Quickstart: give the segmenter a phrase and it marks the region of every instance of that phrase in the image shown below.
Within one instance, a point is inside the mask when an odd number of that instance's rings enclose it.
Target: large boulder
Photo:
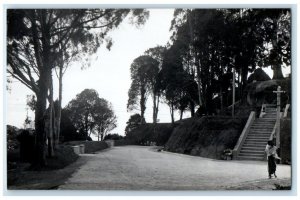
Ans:
[[[280,86],[283,91],[286,91],[282,95],[281,101],[281,105],[284,106],[288,103],[290,103],[291,98],[291,92],[290,90],[291,86],[291,82],[290,78],[288,78],[281,80],[277,80],[259,81],[253,82],[247,85],[244,92],[246,98],[249,105],[257,107],[261,107],[262,104],[276,104],[277,100],[277,95],[273,91],[277,90],[277,87]]]
[[[252,83],[254,81],[267,81],[272,79],[260,68],[255,69],[254,71],[249,77],[247,81],[248,83]]]

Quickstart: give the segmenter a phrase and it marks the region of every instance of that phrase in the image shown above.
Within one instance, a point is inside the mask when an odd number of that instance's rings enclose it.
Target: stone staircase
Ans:
[[[256,118],[251,126],[248,134],[245,140],[237,157],[237,159],[242,160],[264,160],[265,156],[265,152],[264,151],[271,134],[276,122],[276,105],[270,105],[264,109],[265,113],[264,115],[259,118]]]

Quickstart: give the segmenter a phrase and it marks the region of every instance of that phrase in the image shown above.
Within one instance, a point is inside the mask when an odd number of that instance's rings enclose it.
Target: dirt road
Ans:
[[[208,190],[234,188],[239,185],[242,185],[248,182],[255,186],[255,182],[269,182],[267,174],[267,163],[258,161],[222,161],[167,152],[158,152],[154,149],[150,147],[134,146],[125,146],[121,147],[114,147],[93,155],[93,159],[89,159],[87,163],[79,168],[59,189],[78,190]],[[278,165],[277,170],[278,180],[282,180],[289,181],[291,177],[291,167],[287,165]]]

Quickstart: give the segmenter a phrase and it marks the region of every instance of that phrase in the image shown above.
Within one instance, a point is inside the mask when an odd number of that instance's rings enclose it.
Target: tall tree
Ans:
[[[282,67],[290,66],[291,62],[291,13],[290,9],[262,9],[257,15],[260,19],[260,37],[262,37],[264,43],[263,48],[261,48],[261,56],[260,59],[264,61],[262,62],[265,66],[271,65],[273,72],[273,79],[282,79],[283,77],[282,71]]]
[[[159,105],[161,93],[160,86],[159,88],[159,83],[158,74],[162,67],[163,59],[166,48],[162,46],[156,46],[158,47],[151,48],[146,51],[145,50],[145,55],[147,55],[158,61],[158,67],[154,67],[149,75],[149,81],[151,93],[153,101],[153,121],[154,125],[157,121],[157,118],[159,109]]]
[[[137,109],[138,105],[141,110],[141,119],[143,119],[146,108],[146,103],[148,95],[151,90],[155,95],[155,88],[156,80],[159,69],[158,67],[159,65],[158,61],[149,56],[143,55],[145,56],[140,56],[134,60],[130,67],[132,83],[128,93],[129,98],[128,100],[127,107],[130,111],[131,110]],[[138,100],[139,102],[139,106],[138,104]],[[140,122],[143,123],[143,121]]]
[[[117,9],[75,9],[71,10],[61,9],[12,9],[7,11],[8,26],[7,53],[7,61],[8,65],[7,72],[34,92],[37,98],[35,117],[36,141],[35,160],[34,165],[37,167],[45,166],[45,145],[46,141],[45,128],[45,116],[48,93],[51,87],[51,70],[58,65],[58,60],[80,54],[82,56],[94,53],[107,37],[107,33],[114,28],[119,26],[125,17],[130,14],[135,24],[143,24],[148,16],[148,12],[141,10]],[[61,54],[62,50],[67,56],[62,58]],[[99,31],[89,31],[96,28]]]

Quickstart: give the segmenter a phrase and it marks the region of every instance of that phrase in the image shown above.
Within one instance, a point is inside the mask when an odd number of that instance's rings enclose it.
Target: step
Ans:
[[[252,124],[260,125],[263,124],[272,125],[270,124],[275,124],[276,122],[276,120],[271,121],[263,119],[264,118],[260,118],[261,119],[256,121]]]
[[[262,117],[263,119],[270,118],[276,119],[277,118],[277,114],[267,114]]]
[[[269,136],[261,137],[257,137],[249,136],[251,137],[247,137],[246,140],[247,141],[254,140],[252,139],[257,140],[258,140],[262,142],[266,142],[267,143],[269,139]]]
[[[251,126],[250,131],[255,131],[266,132],[271,131],[274,129],[272,128],[260,128],[252,127]]]
[[[252,138],[269,138],[270,136],[271,135],[263,134],[265,135],[254,134],[250,134],[246,136],[248,137],[245,139]]]
[[[276,122],[272,123],[273,122],[270,123],[266,122],[268,123],[264,122],[260,122],[262,123],[254,123],[250,126],[253,127],[251,126],[258,127],[274,127],[275,123]]]
[[[272,133],[272,130],[274,129],[266,130],[254,130],[250,129],[249,132],[249,133],[258,134],[268,134]]]
[[[260,122],[263,123],[271,124],[275,124],[276,122],[276,118],[261,118]]]
[[[265,112],[272,111],[277,111],[277,108],[267,108],[266,107]]]
[[[265,149],[265,147],[263,146],[244,146],[240,149],[243,150],[250,150],[259,151],[257,150],[261,151],[264,151]]]
[[[256,119],[263,120],[269,120],[267,119],[275,120],[277,117],[277,115],[264,115],[263,117],[259,118]]]
[[[241,152],[242,150],[245,151],[256,151],[265,152],[265,148],[263,146],[259,147],[255,146],[257,147],[251,146],[253,147],[249,146],[244,146],[241,148]]]
[[[245,141],[243,147],[245,145],[249,145],[262,146],[266,147],[267,143],[267,141],[246,141],[248,140]]]
[[[264,157],[258,156],[260,157],[254,156],[240,156],[240,155],[236,158],[239,160],[254,160],[263,161],[264,159]]]
[[[250,130],[248,134],[271,134],[272,132],[272,130],[268,131],[264,131],[254,130]]]
[[[248,133],[247,138],[250,137],[265,137],[269,138],[271,134],[249,134]]]
[[[258,157],[263,158],[265,156],[264,153],[258,154],[251,153],[253,154],[247,153],[239,153],[238,157],[239,156],[250,157]]]
[[[273,128],[274,126],[275,125],[270,123],[270,124],[261,123],[263,124],[252,124],[251,127],[256,128]]]
[[[259,138],[249,138],[247,137],[245,141],[259,141],[263,142],[266,140]]]
[[[242,157],[247,158],[248,157],[249,158],[253,157],[251,158],[258,158],[263,159],[265,155],[263,154],[257,155],[259,154],[253,154],[255,155],[251,154],[246,154],[240,153],[239,152],[238,157]]]
[[[263,151],[257,151],[245,150],[241,150],[239,154],[241,156],[245,155],[252,156],[264,156],[265,152]]]
[[[266,147],[266,145],[258,145],[252,144],[254,145],[248,144],[246,145],[242,145],[244,146],[240,149],[246,148],[244,149],[253,149],[251,148],[258,149],[264,151]]]
[[[265,113],[277,113],[277,109],[267,109],[266,108]]]
[[[267,119],[261,118],[257,124],[266,124],[270,125],[271,124],[275,124],[276,123],[276,119]]]
[[[269,140],[263,139],[249,139],[247,138],[244,143],[246,145],[247,144],[254,145],[252,144],[259,145],[264,146],[262,145],[266,146],[267,145],[267,141]]]
[[[263,134],[261,135],[267,134],[271,134],[273,129],[267,130],[256,130],[250,129],[249,133],[247,134],[251,133],[252,134],[259,134],[257,135]]]
[[[256,137],[266,137],[271,135],[271,132],[267,133],[257,133],[251,132],[246,136],[249,137],[247,136]]]
[[[243,147],[244,145],[247,146],[245,145],[252,146],[262,146],[266,147],[267,143],[266,141],[245,141]]]

